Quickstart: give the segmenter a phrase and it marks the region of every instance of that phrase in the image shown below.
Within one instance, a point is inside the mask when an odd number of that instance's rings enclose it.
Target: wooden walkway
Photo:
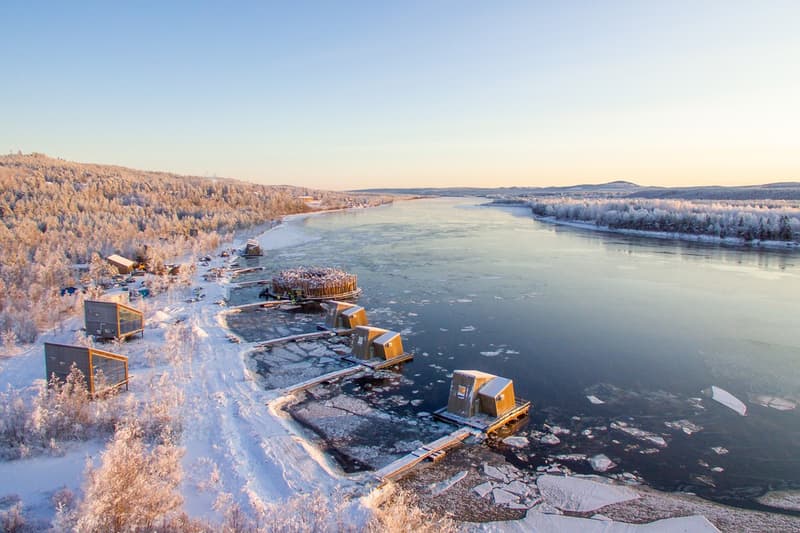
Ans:
[[[445,450],[459,444],[468,437],[476,433],[474,430],[467,428],[461,428],[453,432],[430,443],[424,445],[405,456],[387,465],[375,472],[376,477],[381,481],[385,481],[393,479],[403,474],[424,460],[430,457],[437,457]]]
[[[296,342],[331,337],[337,335],[333,332],[329,331],[318,331],[308,333],[292,335],[283,337],[276,338],[257,343],[255,346],[260,348],[263,347],[268,347],[291,342]]]
[[[289,304],[293,303],[289,300],[272,300],[274,301],[258,302],[228,307],[227,310],[231,311],[252,309],[259,308],[270,308],[279,306],[285,304]]]
[[[357,365],[335,371],[295,384],[284,389],[284,394],[292,394],[307,389],[323,382],[334,381],[346,376],[363,370],[363,367]]]

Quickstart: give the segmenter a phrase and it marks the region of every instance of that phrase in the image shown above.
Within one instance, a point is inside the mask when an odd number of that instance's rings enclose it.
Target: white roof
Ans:
[[[491,374],[475,370],[455,370],[453,374],[457,374],[477,378],[493,378],[497,376]]]
[[[508,385],[512,383],[512,380],[502,377],[496,377],[487,383],[478,391],[480,395],[495,397],[503,391]]]
[[[383,344],[387,343],[391,341],[395,338],[399,337],[399,333],[392,331],[388,331],[375,339],[374,338],[374,342],[378,344]]]
[[[116,254],[113,254],[109,256],[108,255],[107,260],[122,266],[129,267],[133,267],[135,264],[135,262],[131,260]]]

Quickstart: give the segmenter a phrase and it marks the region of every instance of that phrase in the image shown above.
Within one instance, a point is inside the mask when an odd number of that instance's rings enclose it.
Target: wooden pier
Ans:
[[[344,359],[351,362],[367,367],[373,370],[379,370],[388,368],[413,360],[414,356],[412,353],[404,353],[389,360],[375,358],[364,360],[352,355],[345,356]]]
[[[284,389],[284,393],[288,395],[304,390],[324,382],[334,381],[363,370],[363,367],[359,366],[352,366],[315,377],[288,387]]]
[[[506,413],[498,417],[494,417],[484,414],[477,415],[467,418],[448,412],[446,407],[438,409],[433,413],[435,417],[441,420],[455,425],[468,426],[488,434],[512,422],[523,418],[529,411],[532,402],[517,398],[515,407]]]
[[[291,342],[296,342],[315,339],[332,337],[336,335],[334,332],[328,331],[317,331],[308,333],[292,335],[276,338],[257,343],[255,346],[260,348],[273,346],[281,344],[285,344]]]
[[[272,300],[274,301],[258,302],[228,307],[229,311],[245,310],[249,309],[262,308],[271,308],[286,304],[292,304],[291,300]]]
[[[252,272],[261,271],[265,270],[265,267],[261,266],[256,267],[252,267],[237,269],[230,270],[230,275],[233,277],[243,274]]]
[[[405,473],[424,460],[429,458],[433,460],[441,458],[445,450],[459,444],[468,437],[477,433],[477,432],[471,429],[462,427],[455,431],[430,443],[424,445],[405,456],[387,465],[375,472],[376,477],[381,481],[387,481],[396,478]]]

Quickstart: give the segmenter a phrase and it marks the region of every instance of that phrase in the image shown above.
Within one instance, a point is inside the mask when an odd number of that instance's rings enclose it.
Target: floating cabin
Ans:
[[[48,382],[54,374],[60,381],[65,381],[71,370],[73,364],[82,372],[86,380],[89,393],[93,395],[111,389],[128,385],[128,357],[83,346],[65,345],[50,343],[45,343],[44,347],[45,355],[46,377]],[[98,378],[102,372],[102,384]]]
[[[254,239],[249,239],[246,243],[244,250],[242,255],[246,257],[255,257],[263,255],[261,248],[258,242]]]
[[[334,331],[345,330],[352,330],[358,326],[368,326],[368,321],[365,309],[362,307],[352,303],[337,301],[329,301],[322,304],[326,309],[325,327],[330,330]]]
[[[521,419],[529,411],[530,402],[516,398],[512,380],[476,370],[455,370],[453,375],[447,407],[436,411],[435,415],[439,418],[452,423],[467,425],[479,429],[488,433],[513,421]]]
[[[118,270],[119,274],[125,275],[129,274],[135,270],[136,264],[133,260],[128,259],[122,256],[115,254],[113,254],[107,257],[107,262],[114,266]]]
[[[413,359],[413,355],[404,352],[401,338],[398,333],[381,328],[366,326],[356,326],[352,333],[352,341],[351,345],[352,353],[351,360],[375,369],[386,368]]]
[[[85,316],[85,326],[87,335],[92,335],[96,338],[103,339],[125,338],[144,331],[144,321],[142,312],[134,308],[118,302],[96,301],[88,300],[84,302]]]

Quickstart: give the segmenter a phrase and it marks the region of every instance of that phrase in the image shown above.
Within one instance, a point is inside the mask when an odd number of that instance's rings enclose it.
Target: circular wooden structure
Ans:
[[[287,296],[298,299],[314,300],[341,299],[353,298],[361,292],[357,285],[357,276],[331,267],[298,267],[291,269],[284,270],[272,278],[272,288],[273,294],[279,297]]]

